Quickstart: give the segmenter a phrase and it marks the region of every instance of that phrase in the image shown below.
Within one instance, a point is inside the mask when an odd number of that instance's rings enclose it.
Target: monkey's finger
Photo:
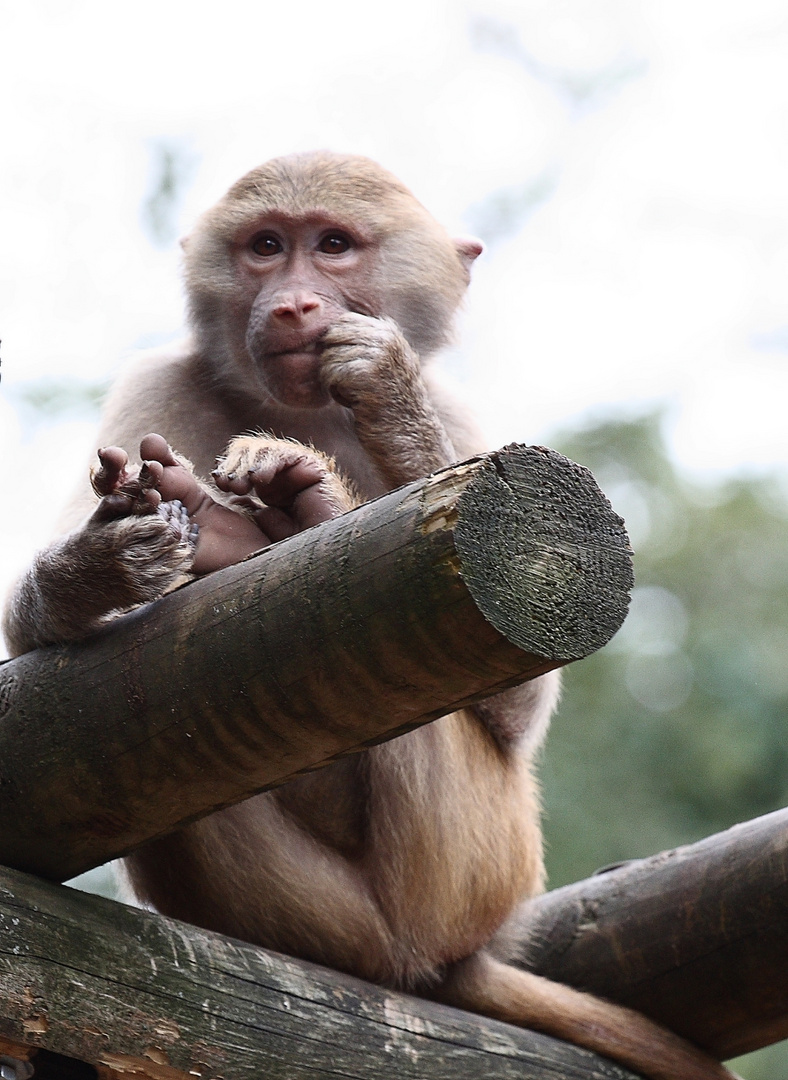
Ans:
[[[180,464],[166,440],[162,435],[151,433],[142,438],[140,445],[140,455],[142,459],[150,462],[155,460],[163,465],[169,466]]]
[[[297,495],[294,501],[292,513],[300,531],[321,523],[339,515],[347,508],[338,505],[325,485],[321,483],[307,488]]]
[[[212,471],[212,477],[218,488],[222,491],[236,495],[241,496],[248,494],[254,489],[250,472],[239,473],[231,472],[224,472],[220,467]]]
[[[294,535],[301,529],[283,509],[272,506],[265,506],[254,512],[253,517],[257,525],[269,543],[274,543]]]
[[[353,345],[363,342],[374,342],[380,338],[381,331],[385,332],[389,326],[396,326],[391,319],[364,314],[360,312],[346,311],[337,317],[319,338],[319,345],[327,347]]]
[[[96,494],[100,496],[109,495],[124,482],[129,479],[130,474],[127,468],[128,462],[128,455],[122,448],[115,446],[98,449],[99,467],[91,469],[91,484]]]
[[[150,511],[157,510],[162,501],[162,495],[156,488],[147,489],[142,491],[137,501],[137,512],[145,513]]]
[[[151,488],[158,488],[162,480],[164,473],[164,465],[157,460],[143,460],[138,479],[142,489],[147,490]]]
[[[133,479],[123,487],[102,498],[93,516],[96,521],[109,520],[136,515],[145,515],[153,512],[162,500],[159,492],[152,488],[147,490],[140,487]]]
[[[212,474],[219,489],[236,495],[246,495],[252,491],[270,505],[288,506],[300,490],[321,480],[325,470],[318,462],[302,457],[290,462],[278,455],[270,455],[257,460],[252,468],[246,471],[225,472],[220,467]]]
[[[256,495],[270,506],[289,507],[299,495],[308,489],[317,486],[327,473],[325,467],[318,459],[302,457],[286,467],[279,469],[271,475],[271,468],[255,469],[250,475]]]
[[[93,521],[100,522],[110,521],[129,516],[134,512],[135,498],[132,494],[124,492],[114,492],[101,498],[91,517]]]

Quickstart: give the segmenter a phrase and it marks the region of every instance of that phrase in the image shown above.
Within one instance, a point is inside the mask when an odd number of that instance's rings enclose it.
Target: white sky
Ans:
[[[388,6],[353,0],[279,2],[144,0],[122,7],[101,0],[31,0],[3,4],[0,76],[0,447],[7,467],[0,471],[0,589],[47,537],[53,516],[94,444],[90,423],[32,426],[16,409],[14,390],[34,379],[103,378],[133,348],[176,334],[182,324],[177,245],[156,249],[141,227],[141,206],[151,183],[152,146],[165,139],[187,150],[194,172],[178,213],[181,230],[244,171],[276,153],[320,147],[367,153],[400,175],[439,219],[457,231],[472,232],[479,205],[495,193],[542,186],[549,194],[515,232],[491,246],[478,263],[457,351],[446,362],[478,409],[494,446],[510,440],[547,441],[555,427],[590,412],[669,402],[673,452],[686,467],[707,472],[788,463],[784,413],[788,396],[788,8],[783,0],[401,0]]]

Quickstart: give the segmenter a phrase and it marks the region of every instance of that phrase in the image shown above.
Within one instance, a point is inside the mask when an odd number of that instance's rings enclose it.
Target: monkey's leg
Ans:
[[[269,948],[380,981],[390,972],[389,957],[396,944],[362,868],[312,835],[289,810],[281,807],[276,793],[259,795],[143,846],[125,860],[132,886],[139,899],[153,904],[161,913]],[[330,776],[332,769],[343,784],[355,763],[342,761],[324,770]],[[329,779],[319,786],[330,799],[321,805],[320,814],[332,813]]]
[[[450,968],[440,986],[430,993],[436,1000],[514,1024],[535,1029],[595,1051],[613,1059],[653,1080],[732,1080],[734,1074],[690,1043],[637,1012],[504,964],[481,951]]]

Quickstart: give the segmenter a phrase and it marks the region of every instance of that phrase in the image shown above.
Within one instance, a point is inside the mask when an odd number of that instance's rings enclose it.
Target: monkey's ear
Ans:
[[[190,238],[189,236],[185,236],[180,238],[179,242],[182,250],[186,252],[189,242]]]
[[[470,269],[473,262],[482,252],[484,248],[483,243],[478,238],[462,236],[454,238],[453,243],[467,273],[470,273]]]

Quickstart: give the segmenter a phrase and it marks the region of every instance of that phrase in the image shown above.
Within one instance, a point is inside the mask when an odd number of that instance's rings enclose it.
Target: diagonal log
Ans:
[[[530,1031],[381,988],[352,977],[114,902],[0,868],[0,1055],[32,1060],[37,1076],[67,1080],[407,1080],[637,1080],[632,1073],[591,1052]]]
[[[53,879],[64,880],[184,824],[314,768],[579,658],[604,645],[623,622],[633,579],[626,531],[587,471],[546,448],[514,446],[447,469],[274,546],[248,561],[205,578],[119,620],[84,644],[38,650],[0,666],[0,863]]]
[[[630,863],[536,898],[523,907],[512,937],[520,942],[520,963],[538,973],[609,998],[642,1011],[724,1060],[788,1038],[788,810],[779,810],[693,844]]]

